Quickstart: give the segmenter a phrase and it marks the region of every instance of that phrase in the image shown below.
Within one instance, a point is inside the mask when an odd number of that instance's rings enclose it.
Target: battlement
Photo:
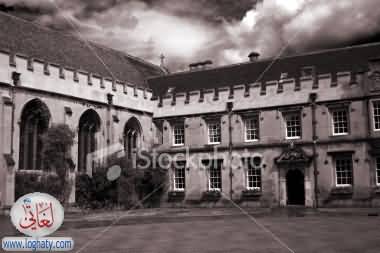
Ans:
[[[0,77],[3,83],[38,90],[65,95],[102,103],[108,103],[109,95],[112,95],[112,103],[117,106],[144,111],[153,112],[154,103],[151,101],[152,95],[152,91],[148,88],[139,87],[135,84],[128,83],[124,81],[115,79],[109,76],[102,76],[97,73],[91,73],[83,69],[75,69],[45,61],[45,60],[11,52],[6,50],[0,50]],[[14,77],[15,73],[19,75],[19,80],[15,82]]]
[[[226,111],[226,102],[234,102],[234,110],[242,110],[266,108],[306,103],[308,102],[310,93],[317,93],[318,101],[326,101],[347,99],[363,95],[365,91],[364,86],[365,71],[352,71],[348,70],[335,73],[326,73],[295,78],[283,78],[279,80],[272,80],[264,82],[257,82],[246,84],[227,86],[210,89],[205,89],[176,93],[155,98],[154,99],[156,103],[155,117],[167,117],[194,114],[221,112]]]

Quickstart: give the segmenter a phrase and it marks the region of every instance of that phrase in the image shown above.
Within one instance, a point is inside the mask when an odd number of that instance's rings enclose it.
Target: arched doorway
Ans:
[[[132,154],[138,150],[136,149],[139,149],[141,145],[141,137],[142,135],[141,126],[138,120],[134,117],[130,118],[132,119],[129,119],[125,126],[123,140],[124,138],[124,147],[127,158],[128,159],[132,158]]]
[[[305,203],[305,193],[304,178],[304,174],[298,169],[294,169],[296,170],[289,170],[286,175],[287,198],[287,204],[290,205],[304,205]]]
[[[96,111],[90,109],[85,111],[80,118],[79,122],[78,145],[78,170],[84,173],[89,165],[88,165],[87,155],[95,151],[97,147],[96,138],[96,133],[100,130],[101,122],[100,118]]]
[[[33,99],[25,105],[21,115],[20,132],[19,170],[38,170],[43,169],[44,165],[43,161],[42,152],[43,145],[42,140],[42,136],[48,128],[50,119],[50,113],[48,108],[45,103],[38,99]]]

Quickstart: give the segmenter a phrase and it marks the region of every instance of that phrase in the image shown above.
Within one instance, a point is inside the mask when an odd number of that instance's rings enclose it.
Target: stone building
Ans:
[[[66,35],[0,12],[0,92],[1,96],[0,109],[0,207],[9,206],[14,202],[15,171],[20,170],[35,172],[41,171],[41,145],[40,136],[50,125],[63,122],[76,132],[75,144],[72,150],[73,161],[76,173],[82,173],[92,166],[87,163],[86,155],[93,151],[108,152],[106,147],[123,146],[130,151],[134,148],[150,149],[153,142],[152,133],[152,118],[155,105],[151,99],[152,95],[151,90],[147,88],[146,77],[161,75],[164,71],[159,67],[121,52],[93,43],[84,42],[71,35]],[[75,202],[75,191],[71,191],[70,202]]]
[[[40,156],[41,147],[40,136],[53,123],[65,123],[77,132],[72,153],[76,173],[92,172],[86,156],[93,152],[107,153],[110,147],[122,147],[128,155],[137,150],[146,150],[171,157],[173,161],[169,169],[170,184],[163,202],[178,205],[224,205],[227,197],[244,205],[257,206],[285,206],[289,205],[322,206],[380,206],[380,79],[380,44],[370,44],[272,59],[260,59],[258,53],[251,53],[248,62],[220,67],[210,67],[211,61],[192,64],[190,71],[168,74],[164,69],[124,53],[93,43],[86,43],[72,36],[53,31],[0,12],[0,95],[0,206],[5,207],[14,203],[15,171],[42,172]],[[70,202],[75,202],[75,191],[71,191]]]
[[[211,203],[222,206],[224,197],[230,197],[243,205],[262,206],[285,206],[289,205],[322,206],[363,206],[380,205],[380,163],[379,143],[380,131],[380,58],[380,44],[368,44],[353,47],[330,50],[273,59],[259,59],[257,53],[250,54],[249,61],[240,64],[211,68],[203,63],[191,64],[189,71],[156,77],[148,80],[158,106],[154,110],[153,120],[161,133],[160,152],[169,154],[179,165],[170,169],[171,183],[168,200],[183,203]]]

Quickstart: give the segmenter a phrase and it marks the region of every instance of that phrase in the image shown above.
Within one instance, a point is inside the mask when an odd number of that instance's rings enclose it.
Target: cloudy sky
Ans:
[[[375,0],[0,0],[0,10],[16,15],[37,23],[68,32],[78,32],[85,38],[126,52],[158,64],[162,53],[166,56],[166,63],[173,72],[185,69],[189,63],[210,59],[217,65],[221,65],[246,61],[249,52],[257,50],[263,58],[286,54],[300,53],[307,51],[375,41],[380,41],[380,0]]]

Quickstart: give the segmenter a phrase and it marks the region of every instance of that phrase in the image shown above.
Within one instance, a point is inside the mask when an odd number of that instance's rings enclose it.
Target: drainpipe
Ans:
[[[310,93],[309,96],[310,103],[312,111],[312,135],[313,143],[312,147],[313,157],[313,164],[314,184],[315,205],[315,208],[318,208],[318,203],[319,199],[318,197],[319,193],[318,186],[318,174],[319,174],[317,166],[317,154],[316,150],[317,146],[317,141],[318,137],[316,131],[316,123],[317,125],[316,118],[316,105],[317,93]]]
[[[229,156],[229,168],[230,186],[230,198],[232,201],[233,193],[233,182],[232,184],[233,179],[232,162],[232,152],[233,148],[232,141],[232,116],[233,102],[227,102],[228,121],[229,140],[228,146]]]

